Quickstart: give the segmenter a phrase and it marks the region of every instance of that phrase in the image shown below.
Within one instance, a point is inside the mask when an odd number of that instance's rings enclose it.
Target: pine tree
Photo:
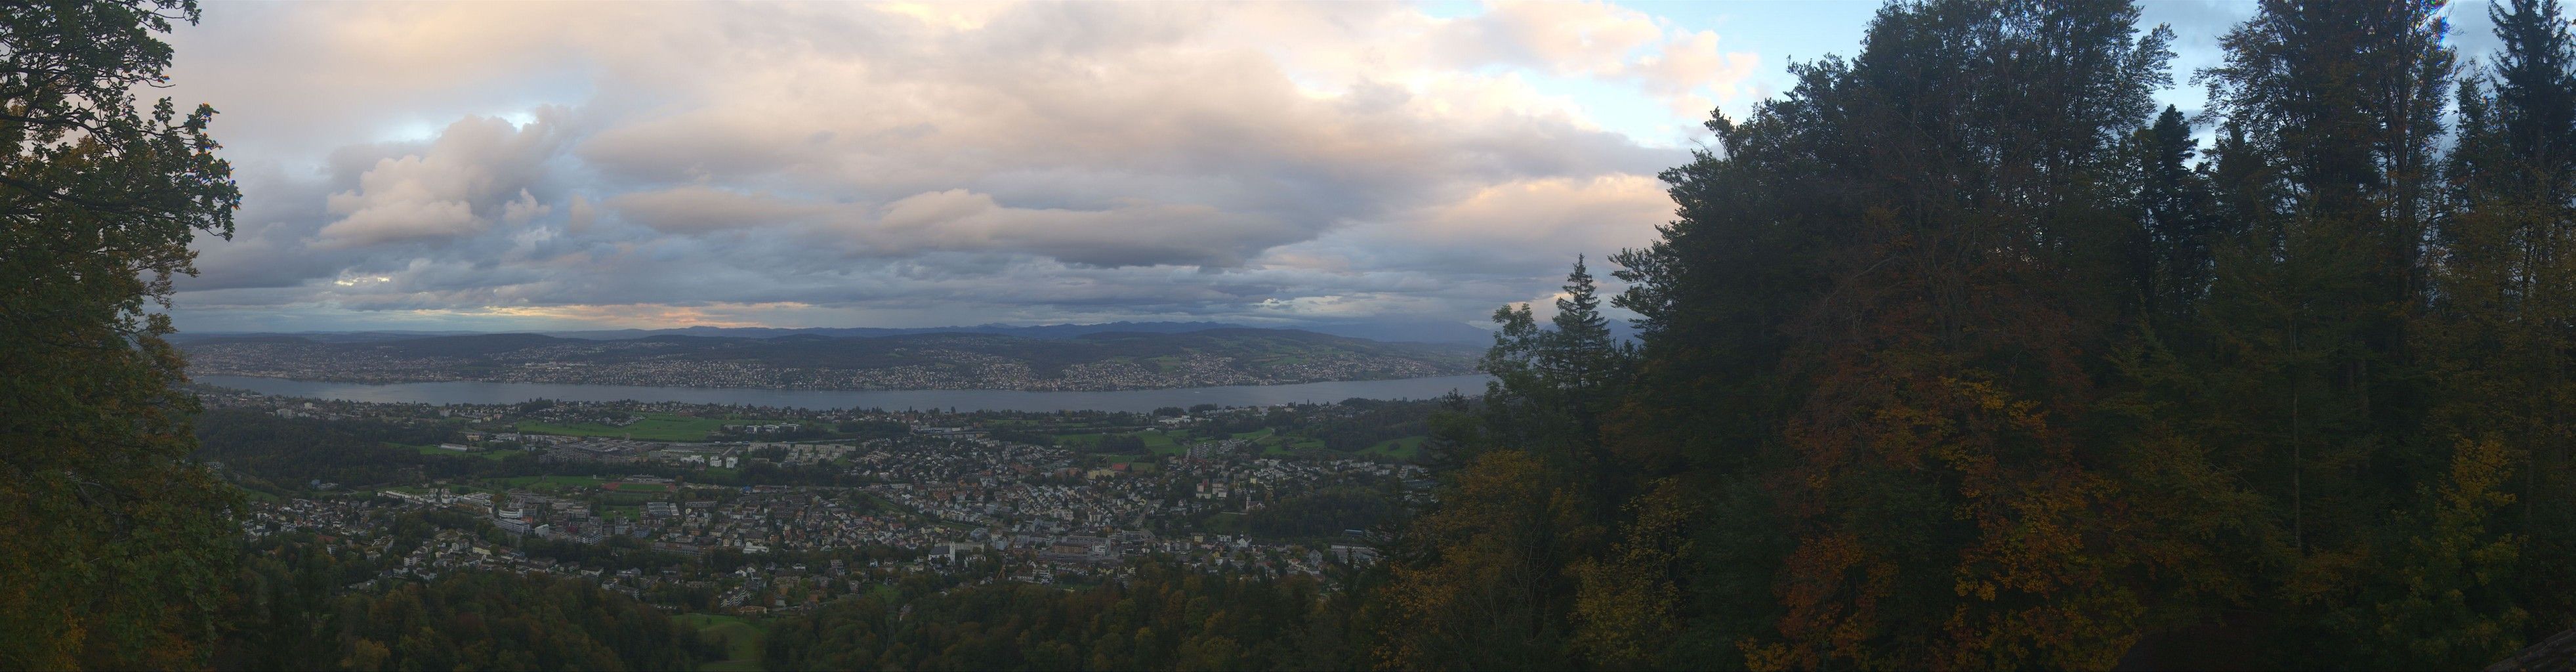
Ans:
[[[2142,280],[2147,312],[2164,323],[2159,333],[2176,330],[2196,308],[2210,281],[2211,248],[2223,234],[2210,199],[2206,176],[2192,165],[2199,147],[2180,111],[2169,105],[2150,126],[2140,130],[2133,142],[2139,155],[2139,199],[2144,242],[2132,263]]]

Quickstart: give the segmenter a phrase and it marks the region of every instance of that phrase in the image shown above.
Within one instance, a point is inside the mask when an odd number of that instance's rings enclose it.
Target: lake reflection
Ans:
[[[1162,407],[1207,404],[1247,406],[1303,402],[1335,402],[1350,398],[1387,399],[1430,399],[1454,391],[1470,395],[1482,394],[1489,377],[1481,374],[1392,380],[1115,391],[906,390],[846,391],[476,382],[437,382],[378,384],[341,383],[220,375],[194,376],[194,382],[273,395],[357,401],[444,404],[501,404],[540,398],[574,401],[634,401],[726,404],[817,409],[838,408],[931,409],[1035,411],[1088,410],[1144,412]]]

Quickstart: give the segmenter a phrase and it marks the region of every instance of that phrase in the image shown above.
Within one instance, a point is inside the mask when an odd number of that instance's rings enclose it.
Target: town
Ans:
[[[366,427],[438,439],[373,446],[418,463],[385,482],[359,483],[361,471],[330,472],[264,489],[242,524],[252,540],[288,536],[360,557],[370,573],[349,589],[477,570],[573,576],[671,610],[752,615],[803,608],[916,576],[952,583],[1085,583],[1116,580],[1139,562],[1169,563],[1195,571],[1254,576],[1307,575],[1330,582],[1340,571],[1376,562],[1374,525],[1429,495],[1421,435],[1394,437],[1344,451],[1357,440],[1413,429],[1434,402],[1352,402],[1257,408],[1171,408],[1151,414],[822,410],[625,402],[439,406],[296,399],[201,387],[208,421]],[[227,472],[251,470],[256,459],[218,439],[208,441],[208,467]],[[1378,431],[1348,438],[1353,425],[1378,424]]]

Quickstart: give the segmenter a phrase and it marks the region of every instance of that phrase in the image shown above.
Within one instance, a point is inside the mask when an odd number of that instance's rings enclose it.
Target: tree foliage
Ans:
[[[25,3],[0,10],[0,145],[11,149],[0,155],[0,522],[0,668],[187,667],[201,661],[211,609],[231,551],[228,492],[205,470],[184,460],[194,446],[185,425],[195,400],[171,387],[181,376],[179,355],[160,338],[172,330],[166,316],[146,311],[149,303],[168,300],[173,274],[193,272],[188,244],[198,232],[229,237],[238,194],[206,131],[215,111],[205,106],[183,112],[169,100],[138,101],[136,90],[160,85],[172,51],[157,35],[198,16],[194,3],[172,0]]]
[[[1326,598],[1313,581],[1301,577],[1275,581],[1189,575],[1149,564],[1124,583],[1070,591],[1023,584],[1000,584],[868,595],[829,603],[812,613],[772,622],[767,657],[771,666],[790,669],[1346,669],[1355,604],[1346,597]]]
[[[388,559],[370,560],[351,547],[309,537],[261,543],[231,579],[232,597],[222,610],[225,633],[212,662],[223,669],[331,669],[354,670],[474,669],[687,669],[697,661],[723,657],[721,652],[701,643],[695,632],[650,606],[575,578],[464,571],[421,582],[398,582],[352,591],[342,589],[342,581],[375,576]]]
[[[1389,639],[1394,666],[1497,667],[1510,660],[1612,667],[1987,668],[2161,665],[2481,666],[2576,619],[2559,566],[2571,557],[2566,365],[2576,296],[2565,252],[2576,195],[2576,44],[2552,0],[2513,0],[2488,9],[2503,47],[2490,64],[2462,69],[2438,3],[2270,1],[2220,40],[2224,62],[2194,75],[2214,103],[2198,120],[2147,102],[2167,84],[2170,34],[2125,2],[1892,2],[1876,16],[1859,55],[1792,65],[1795,86],[1742,119],[1712,118],[1716,146],[1666,173],[1678,215],[1651,247],[1618,253],[1616,306],[1638,313],[1642,347],[1632,355],[1585,340],[1585,319],[1542,326],[1524,307],[1501,310],[1484,428],[1450,432],[1470,456],[1415,527],[1384,596],[1414,639]],[[1615,365],[1598,381],[1545,365],[1552,344],[1578,344]]]

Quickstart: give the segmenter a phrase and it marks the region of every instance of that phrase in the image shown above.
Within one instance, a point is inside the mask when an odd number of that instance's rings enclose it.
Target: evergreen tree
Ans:
[[[2428,419],[2428,440],[2499,444],[2508,448],[2516,505],[2500,527],[2520,532],[2524,547],[2517,591],[2524,606],[2554,622],[2576,614],[2576,581],[2560,578],[2554,564],[2576,552],[2576,499],[2565,494],[2572,480],[2567,450],[2571,397],[2565,374],[2576,318],[2576,270],[2568,256],[2576,229],[2576,111],[2576,74],[2570,71],[2576,45],[2555,1],[2524,0],[2488,8],[2501,46],[2492,63],[2460,85],[2459,137],[2446,163],[2447,208],[2433,238],[2435,302],[2415,336],[2439,389]]]
[[[2193,165],[2199,145],[2180,111],[2169,105],[2152,124],[2140,130],[2133,141],[2139,160],[2138,198],[2144,244],[2138,245],[2131,263],[2142,280],[2147,312],[2163,322],[2160,333],[2177,330],[2195,309],[2210,280],[2211,248],[2223,234],[2209,198],[2208,177]]]

